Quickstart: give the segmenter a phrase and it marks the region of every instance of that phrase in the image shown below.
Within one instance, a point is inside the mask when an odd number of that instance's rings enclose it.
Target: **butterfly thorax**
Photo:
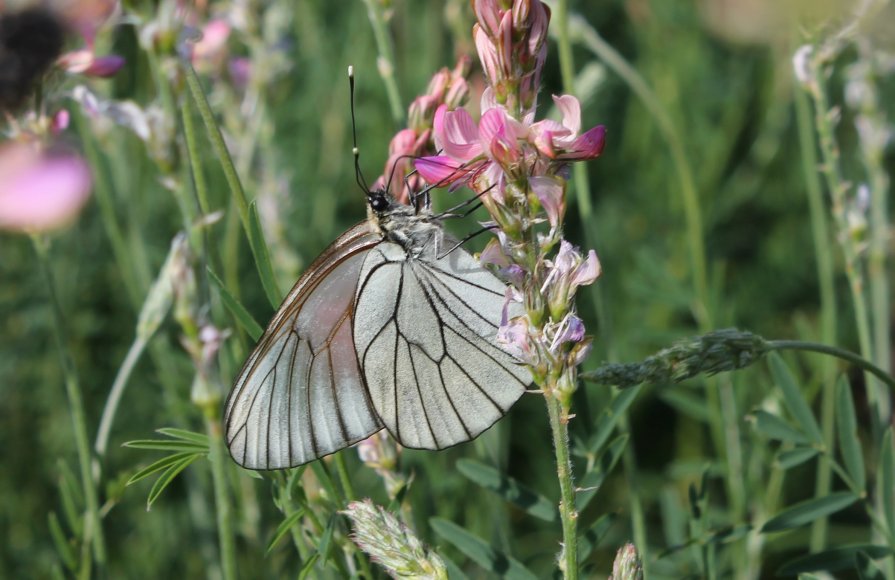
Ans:
[[[412,206],[399,202],[385,192],[371,192],[368,196],[368,216],[372,227],[386,239],[399,245],[413,258],[419,257],[427,248],[437,253],[443,237],[443,230],[440,224],[432,219],[431,214],[426,207],[418,211]]]

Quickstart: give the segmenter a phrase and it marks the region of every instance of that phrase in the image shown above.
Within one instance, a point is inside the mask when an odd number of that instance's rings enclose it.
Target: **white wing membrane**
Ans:
[[[367,437],[382,427],[370,402],[357,364],[351,322],[358,276],[367,254],[381,240],[365,222],[356,226],[338,239],[314,262],[296,284],[276,314],[238,376],[226,405],[225,418],[227,442],[233,457],[240,465],[253,469],[276,469],[296,466],[334,452]]]
[[[383,424],[406,447],[428,449],[441,449],[476,437],[500,418],[522,394],[531,380],[530,372],[495,344],[504,300],[504,285],[463,250],[458,248],[443,258],[435,260],[436,247],[425,248],[422,256],[410,259],[399,245],[384,241],[367,254],[361,271],[355,306],[354,343],[373,406]]]

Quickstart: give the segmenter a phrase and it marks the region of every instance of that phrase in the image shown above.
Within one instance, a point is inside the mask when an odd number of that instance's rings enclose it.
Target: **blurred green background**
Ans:
[[[806,185],[815,174],[803,164],[791,55],[811,35],[842,22],[847,6],[811,3],[811,15],[767,1],[570,1],[573,22],[597,33],[645,83],[665,117],[658,120],[613,64],[571,33],[584,126],[607,125],[607,145],[600,159],[587,163],[592,210],[583,220],[573,200],[567,215],[567,238],[601,256],[603,277],[579,294],[579,310],[597,341],[585,369],[607,361],[634,361],[702,329],[693,309],[708,308],[713,328],[737,326],[771,338],[820,339],[818,276]],[[355,66],[358,140],[367,181],[382,173],[390,137],[404,125],[393,120],[377,64],[377,46],[365,2],[212,2],[196,24],[220,16],[233,26],[223,62],[199,70],[250,199],[255,197],[281,289],[285,289],[333,238],[364,216],[365,208],[353,176],[346,67]],[[66,95],[83,80],[53,76],[45,89],[52,104],[73,108],[78,121],[67,137],[98,164],[96,182],[110,193],[106,218],[95,199],[72,226],[52,236],[51,257],[92,437],[110,386],[134,336],[137,311],[183,220],[173,190],[190,187],[177,103],[187,93],[175,70],[172,38],[150,59],[139,35],[171,5],[125,2],[126,21],[105,31],[99,45],[127,57],[128,65],[114,78],[89,84],[98,95],[156,111],[148,145],[125,128],[89,120]],[[632,539],[630,493],[637,492],[657,577],[698,575],[699,564],[688,549],[654,560],[661,551],[686,539],[687,488],[709,467],[710,506],[718,526],[745,523],[812,494],[816,477],[811,462],[788,474],[773,498],[766,496],[775,448],[744,420],[751,408],[777,404],[766,371],[760,366],[725,377],[735,398],[745,509],[734,510],[722,475],[725,450],[714,444],[701,381],[643,390],[627,419],[632,462],[617,467],[581,519],[582,529],[607,512],[619,513],[609,535],[588,560],[595,575],[606,577],[615,548]],[[0,488],[0,577],[47,577],[59,560],[48,528],[48,513],[63,509],[57,483],[78,467],[46,287],[28,237],[0,232],[0,440],[6,442]],[[189,400],[192,366],[179,344],[179,327],[169,320],[132,376],[113,430],[101,493],[111,578],[217,577],[213,497],[205,461],[188,468],[147,512],[147,481],[124,489],[123,482],[156,455],[119,446],[169,425],[202,432],[202,414]],[[559,524],[539,522],[497,500],[456,472],[456,460],[470,456],[496,466],[555,501],[558,495],[547,415],[539,394],[524,397],[501,423],[478,440],[440,453],[404,452],[400,470],[415,477],[407,496],[420,537],[459,563],[464,557],[434,536],[426,521],[435,515],[450,519],[528,564],[539,576],[548,577],[560,537]],[[475,18],[467,1],[396,1],[387,3],[387,29],[394,47],[394,74],[405,109],[435,71],[474,51],[469,31]],[[273,506],[270,483],[236,473],[229,474],[241,497],[237,510],[239,568],[246,578],[297,574],[294,551],[285,541],[267,557],[264,549],[281,517]],[[213,268],[229,258],[221,275],[259,322],[271,314],[217,162],[208,146],[203,160],[213,208],[228,212],[209,232]],[[697,194],[708,266],[706,295],[695,292],[680,174],[683,158]],[[576,397],[572,436],[585,441],[612,392],[607,388],[584,384]],[[838,248],[831,234],[839,324],[836,345],[857,351],[851,302]],[[768,576],[784,558],[805,552],[806,530],[768,542],[745,574]],[[851,109],[843,107],[837,133],[845,176],[856,184],[865,181]],[[387,503],[379,482],[350,449],[345,455],[359,494]],[[830,539],[866,539],[868,522],[859,510],[849,510],[834,518]],[[549,95],[564,93],[555,42],[551,40],[538,116],[548,114]],[[790,361],[815,405],[824,365],[815,357],[792,357]],[[834,69],[829,88],[833,104],[843,104],[848,68],[862,57],[848,48]],[[238,330],[222,355],[222,381],[227,386],[248,342]],[[252,72],[247,86],[240,86],[225,62],[237,57],[246,57]],[[892,76],[875,76],[883,109],[891,112]],[[883,55],[894,47],[884,31],[863,30]],[[866,419],[861,374],[852,373],[860,419]],[[218,304],[208,314],[220,328],[235,324]],[[449,206],[466,194],[438,192],[435,205]],[[119,252],[111,243],[108,216],[119,226]],[[477,58],[470,84],[482,87]],[[680,147],[678,162],[662,122]],[[171,83],[160,93],[158,72]],[[486,240],[481,236],[469,245],[479,250]],[[164,109],[165,90],[176,107]],[[449,225],[457,233],[475,223]],[[728,570],[735,556],[720,556]],[[485,574],[465,564],[472,578]],[[883,165],[893,168],[891,148]],[[890,311],[871,314],[891,320]]]

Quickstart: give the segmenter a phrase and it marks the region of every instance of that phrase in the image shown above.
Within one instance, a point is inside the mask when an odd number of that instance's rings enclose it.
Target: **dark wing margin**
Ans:
[[[423,449],[441,449],[475,438],[503,416],[531,383],[530,372],[497,344],[496,338],[504,303],[504,284],[482,267],[464,250],[458,249],[439,260],[423,258],[408,259],[406,252],[398,245],[384,242],[368,254],[361,271],[356,303],[354,337],[358,357],[374,409],[387,429],[404,446]]]
[[[362,222],[343,234],[322,253],[299,279],[280,307],[236,378],[225,408],[225,428],[227,445],[234,460],[243,467],[262,470],[294,467],[340,450],[369,436],[382,428],[368,395],[358,364],[353,341],[352,321],[356,288],[361,268],[368,253],[381,241],[381,236],[373,232],[367,222]]]

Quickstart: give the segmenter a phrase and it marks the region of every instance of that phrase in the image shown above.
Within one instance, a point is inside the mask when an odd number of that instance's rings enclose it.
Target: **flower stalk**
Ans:
[[[497,230],[498,238],[489,242],[479,261],[494,268],[510,284],[498,340],[521,361],[529,365],[535,383],[545,397],[556,455],[563,537],[559,566],[566,578],[578,578],[577,513],[568,435],[572,398],[577,386],[577,367],[590,351],[591,341],[575,308],[576,289],[593,283],[600,274],[600,264],[594,251],[583,253],[563,238],[570,164],[599,156],[604,146],[605,128],[600,125],[582,133],[580,102],[570,94],[552,97],[563,119],[534,121],[541,74],[546,57],[550,9],[538,0],[477,0],[474,4],[477,20],[472,32],[488,85],[482,97],[482,116],[477,124],[469,113],[446,102],[436,109],[433,120],[433,134],[437,155],[416,159],[416,170],[430,185],[466,185],[474,190],[494,221],[486,225]]]

